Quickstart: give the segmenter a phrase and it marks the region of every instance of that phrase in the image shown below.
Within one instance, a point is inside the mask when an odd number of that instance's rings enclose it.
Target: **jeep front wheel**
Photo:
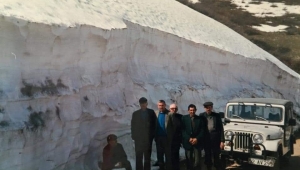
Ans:
[[[281,170],[281,165],[280,167],[281,160],[278,158],[275,162],[274,166],[269,168],[269,170]]]
[[[277,157],[276,155],[277,159],[276,158],[275,162],[274,166],[269,168],[269,170],[281,170],[282,162],[282,153],[281,146],[280,146],[277,152]]]

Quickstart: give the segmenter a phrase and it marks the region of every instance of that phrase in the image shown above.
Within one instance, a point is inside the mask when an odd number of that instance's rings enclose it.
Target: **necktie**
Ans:
[[[192,130],[194,131],[195,127],[194,117],[191,117]]]

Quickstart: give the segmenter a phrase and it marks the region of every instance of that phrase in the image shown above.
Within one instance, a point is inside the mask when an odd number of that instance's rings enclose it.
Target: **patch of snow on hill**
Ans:
[[[237,5],[238,7],[243,9],[251,13],[255,16],[258,17],[275,17],[282,16],[289,13],[296,14],[300,14],[300,6],[298,5],[286,5],[283,3],[275,3],[263,1],[243,0],[231,0],[232,2],[233,3]]]
[[[190,3],[195,3],[193,4],[197,3],[201,3],[201,1],[199,0],[189,0]]]
[[[264,24],[259,24],[262,26],[251,26],[254,28],[260,31],[267,32],[283,32],[287,31],[285,29],[289,27],[285,25],[272,26]]]

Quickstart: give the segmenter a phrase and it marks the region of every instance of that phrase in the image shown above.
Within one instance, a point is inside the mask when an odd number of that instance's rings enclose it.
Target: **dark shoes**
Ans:
[[[212,166],[207,166],[206,170],[212,170]]]
[[[206,170],[213,170],[212,166],[208,166],[207,165]],[[216,170],[224,170],[220,167],[215,167]]]
[[[157,160],[153,165],[154,166],[159,166],[159,164]]]

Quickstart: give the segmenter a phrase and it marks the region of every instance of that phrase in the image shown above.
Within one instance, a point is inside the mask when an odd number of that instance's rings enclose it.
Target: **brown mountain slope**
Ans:
[[[176,0],[199,12],[220,22],[234,30],[248,39],[263,49],[270,53],[276,57],[288,66],[300,74],[300,14],[289,14],[279,17],[271,17],[259,18],[254,16],[248,12],[238,9],[236,5],[232,4],[230,0],[199,0],[202,2],[196,4],[191,3],[187,0]],[[263,32],[255,29],[250,26],[258,26],[261,24],[265,24],[270,25],[271,21],[273,26],[280,25],[287,25],[288,27],[285,32]],[[300,5],[300,0],[287,0],[285,4]],[[279,0],[270,0],[267,2],[282,2]],[[252,3],[260,3],[260,1],[255,1]]]

